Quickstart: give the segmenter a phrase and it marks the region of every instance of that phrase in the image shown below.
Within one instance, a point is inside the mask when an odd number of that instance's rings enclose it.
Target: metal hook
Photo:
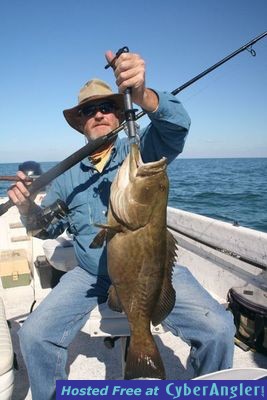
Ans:
[[[253,57],[257,56],[256,55],[256,52],[253,48],[251,44],[250,46],[245,49],[250,52]]]
[[[116,60],[122,53],[129,52],[129,48],[127,46],[123,46],[125,47],[120,48],[116,53],[115,57],[111,60],[111,62],[106,65],[105,68],[106,69],[110,68],[108,67],[113,67]]]

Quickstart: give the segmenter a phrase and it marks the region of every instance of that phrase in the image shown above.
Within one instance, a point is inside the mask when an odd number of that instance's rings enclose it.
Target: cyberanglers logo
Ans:
[[[204,398],[218,398],[222,399],[229,400],[237,398],[247,399],[247,398],[252,400],[260,398],[260,397],[265,398],[265,387],[263,384],[259,384],[259,381],[253,381],[253,384],[244,382],[234,383],[236,381],[227,381],[227,384],[223,381],[219,382],[208,383],[199,385],[189,386],[185,381],[182,385],[178,385],[175,383],[169,383],[166,387],[166,394],[170,396],[173,400],[178,399],[185,398],[189,396],[192,398],[196,397],[197,398],[201,397]]]

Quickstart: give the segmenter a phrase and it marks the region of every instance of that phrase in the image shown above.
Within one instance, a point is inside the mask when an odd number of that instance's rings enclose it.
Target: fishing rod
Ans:
[[[135,123],[136,117],[135,113],[137,110],[133,108],[132,95],[132,89],[131,87],[127,87],[123,93],[124,101],[124,107],[125,121],[124,126],[127,126],[127,133],[130,140],[132,139],[136,140],[137,132],[137,128]],[[115,56],[105,67],[106,70],[110,67],[114,68],[114,64],[117,58],[123,53],[128,53],[130,49],[126,46],[124,46],[117,51]]]
[[[256,56],[256,53],[254,49],[252,49],[253,44],[254,44],[260,40],[267,36],[267,31],[265,31],[265,32],[256,37],[249,42],[242,46],[238,49],[227,56],[213,65],[191,79],[171,92],[172,95],[176,95],[186,88],[188,87],[203,77],[217,68],[237,55],[242,52],[246,50],[250,52],[252,56]],[[143,110],[137,114],[136,115],[136,119],[140,118],[146,114]]]
[[[28,191],[33,195],[50,183],[53,180],[67,170],[106,144],[113,141],[119,132],[127,127],[127,120],[108,134],[93,141],[89,141],[86,145],[62,161],[32,182],[28,187]],[[267,36],[267,31],[255,37],[255,38],[207,69],[171,92],[171,94],[176,95],[180,92],[194,83],[229,60],[245,50],[248,50],[253,57],[257,54],[252,48],[253,44],[254,44]],[[9,208],[15,204],[9,199],[7,202],[0,205],[0,216],[7,212]],[[147,113],[144,110],[135,115],[135,120],[139,119]]]
[[[17,182],[22,180],[17,176],[5,175],[3,175],[5,176],[1,175],[0,176],[0,181],[10,181]],[[32,177],[26,177],[25,181],[27,182],[31,182],[38,177],[30,176]],[[38,176],[39,178],[39,175]]]
[[[31,196],[39,192],[38,191],[46,186],[53,180],[67,170],[106,144],[112,142],[117,135],[120,130],[120,126],[108,134],[95,140],[90,140],[87,144],[65,159],[56,165],[46,172],[41,175],[30,184],[27,188]],[[8,200],[8,201],[0,205],[0,216],[7,212],[9,208],[14,205],[12,200]]]

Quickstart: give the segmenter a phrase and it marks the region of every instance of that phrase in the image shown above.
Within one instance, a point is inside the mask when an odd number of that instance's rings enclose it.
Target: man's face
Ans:
[[[107,101],[102,100],[86,106],[85,105],[81,112],[82,116],[84,125],[84,133],[87,138],[94,140],[98,138],[107,134],[119,126],[119,112],[114,103]]]

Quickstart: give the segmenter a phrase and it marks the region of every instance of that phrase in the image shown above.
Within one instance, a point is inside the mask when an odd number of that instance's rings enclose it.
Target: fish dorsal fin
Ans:
[[[111,310],[118,312],[123,312],[123,310],[118,296],[114,286],[112,284],[109,288],[108,293],[108,299],[107,303]]]
[[[177,246],[177,242],[173,235],[167,230],[166,232],[167,238],[167,247],[164,274],[163,282],[160,294],[153,313],[151,318],[153,325],[157,325],[163,321],[169,314],[172,310],[174,306],[176,297],[174,289],[172,285],[172,276],[173,268],[175,261]]]

